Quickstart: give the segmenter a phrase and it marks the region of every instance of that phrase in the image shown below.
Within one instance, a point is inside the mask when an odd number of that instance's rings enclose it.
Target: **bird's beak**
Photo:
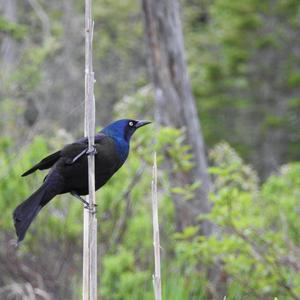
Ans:
[[[151,123],[150,121],[141,120],[139,121],[135,124],[135,127],[136,129]]]

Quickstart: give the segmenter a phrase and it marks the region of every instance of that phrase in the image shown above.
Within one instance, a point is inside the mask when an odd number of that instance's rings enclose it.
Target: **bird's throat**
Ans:
[[[113,137],[113,138],[115,141],[116,149],[121,160],[123,163],[127,159],[129,151],[129,143],[122,138]]]

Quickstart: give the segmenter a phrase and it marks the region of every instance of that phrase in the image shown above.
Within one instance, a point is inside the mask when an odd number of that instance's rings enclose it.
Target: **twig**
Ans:
[[[44,37],[45,35],[47,38],[50,34],[50,24],[49,19],[47,14],[39,2],[35,0],[28,0],[29,4],[30,4],[40,20],[42,24]]]
[[[152,203],[153,225],[153,238],[154,254],[155,268],[155,272],[153,276],[153,283],[155,296],[155,300],[160,300],[162,299],[161,292],[161,273],[160,250],[160,246],[159,229],[158,212],[158,208],[157,185],[157,171],[156,152],[154,152],[153,174],[152,185]]]

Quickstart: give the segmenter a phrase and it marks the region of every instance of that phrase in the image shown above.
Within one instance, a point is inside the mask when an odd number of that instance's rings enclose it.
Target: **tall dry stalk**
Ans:
[[[154,152],[153,172],[152,185],[152,205],[153,227],[153,238],[154,254],[155,268],[155,272],[153,275],[153,283],[155,296],[155,300],[160,300],[162,299],[161,292],[161,273],[160,250],[160,244],[159,229],[158,212],[158,208],[157,185],[157,165],[156,152]]]
[[[95,211],[95,179],[94,175],[95,169],[95,164],[94,155],[88,155],[88,174],[89,194],[86,199],[89,202],[90,210],[84,209],[84,217],[83,260],[83,292],[82,296],[83,300],[97,300],[97,221]],[[94,144],[95,128],[95,110],[94,87],[94,79],[92,50],[93,32],[92,9],[92,0],[85,0],[85,134],[88,138],[88,146],[90,151]]]

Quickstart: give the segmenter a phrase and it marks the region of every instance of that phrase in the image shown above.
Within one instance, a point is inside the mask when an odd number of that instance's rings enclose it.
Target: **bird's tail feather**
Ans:
[[[18,242],[20,242],[24,239],[26,232],[33,220],[37,215],[43,206],[47,204],[55,195],[47,192],[47,185],[45,182],[42,186],[27,199],[18,206],[14,211],[13,216],[16,233],[18,238]]]

